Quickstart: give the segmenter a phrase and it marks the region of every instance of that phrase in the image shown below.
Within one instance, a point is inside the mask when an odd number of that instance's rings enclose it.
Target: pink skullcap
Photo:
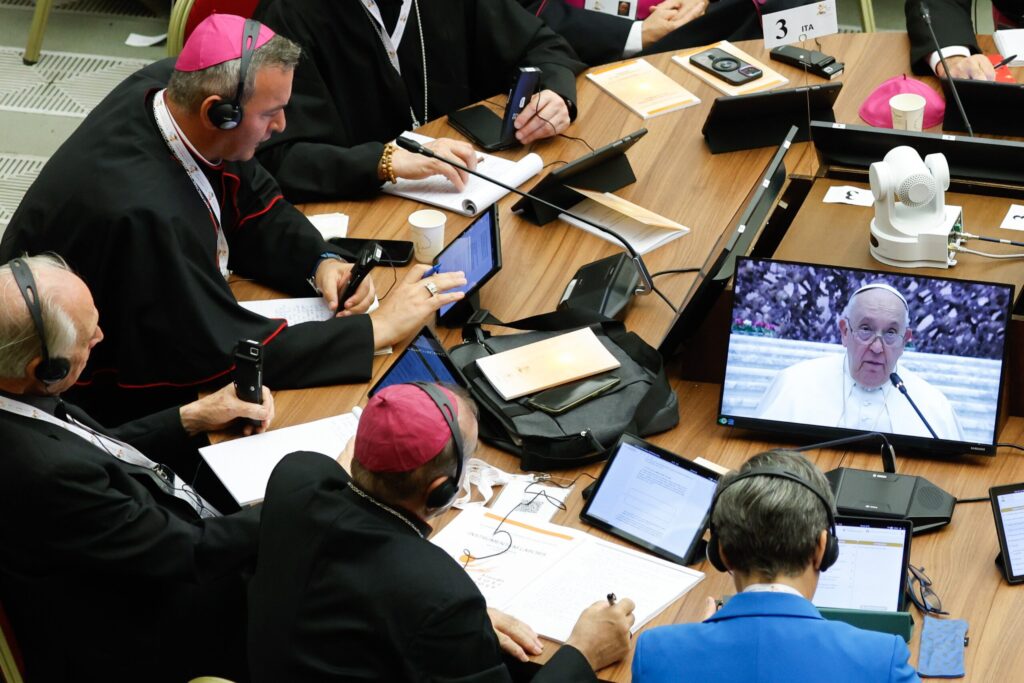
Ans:
[[[859,117],[874,127],[892,128],[892,115],[889,101],[893,96],[904,93],[920,94],[925,100],[925,106],[922,127],[928,128],[938,125],[943,121],[945,109],[945,101],[938,93],[926,84],[913,78],[908,78],[905,74],[888,79],[880,85],[868,96],[859,109]]]
[[[241,57],[242,53],[242,40],[244,33],[245,18],[228,14],[212,14],[198,24],[188,39],[175,64],[176,70],[186,72],[199,71]],[[269,41],[276,34],[270,29],[262,24],[255,49]]]
[[[442,413],[428,394],[422,388],[409,384],[396,384],[383,389],[371,398],[359,419],[354,450],[354,456],[364,468],[372,472],[407,472],[415,469],[437,456],[452,436]],[[457,429],[458,401],[451,391],[438,386],[455,408],[453,421]]]

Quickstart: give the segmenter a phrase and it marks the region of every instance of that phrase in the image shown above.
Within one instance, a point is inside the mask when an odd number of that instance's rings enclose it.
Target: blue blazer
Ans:
[[[844,623],[825,620],[811,602],[801,597],[784,593],[759,592],[738,594],[713,616],[701,623],[671,625],[652,629],[638,637],[632,668],[633,683],[693,681],[791,682],[796,681],[838,683],[901,683],[920,680],[908,661],[909,651],[901,637],[856,628]]]

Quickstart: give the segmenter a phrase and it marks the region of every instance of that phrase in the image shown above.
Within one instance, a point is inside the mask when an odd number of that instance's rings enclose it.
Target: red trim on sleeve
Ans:
[[[249,215],[239,220],[236,227],[240,227],[249,220],[256,218],[268,212],[278,201],[284,201],[283,195],[276,195],[266,207],[258,212]]]
[[[535,15],[535,16],[539,16],[545,8],[548,0],[543,0],[538,9]]]

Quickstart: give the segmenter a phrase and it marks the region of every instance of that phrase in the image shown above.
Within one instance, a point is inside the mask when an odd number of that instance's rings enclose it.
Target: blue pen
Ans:
[[[422,275],[421,279],[424,279],[438,273],[440,268],[440,264],[436,264],[426,271]]]

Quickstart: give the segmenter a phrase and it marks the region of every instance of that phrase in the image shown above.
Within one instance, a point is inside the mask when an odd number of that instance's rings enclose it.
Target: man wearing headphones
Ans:
[[[194,676],[218,674],[245,681],[243,571],[256,555],[258,508],[223,516],[168,467],[194,451],[193,435],[224,428],[239,416],[262,422],[261,432],[273,418],[273,398],[265,389],[263,405],[241,402],[230,385],[195,403],[166,410],[109,431],[79,409],[63,401],[60,394],[77,380],[93,348],[104,338],[88,287],[56,258],[35,255],[0,266],[0,430],[5,445],[0,460],[0,597],[24,656],[28,681],[181,682]]]
[[[506,615],[486,609],[485,600],[465,571],[446,553],[426,540],[432,529],[427,522],[448,509],[458,493],[464,459],[474,454],[477,438],[475,407],[468,397],[453,389],[419,383],[389,386],[371,398],[361,416],[355,438],[350,441],[338,462],[351,462],[351,477],[334,461],[317,453],[291,453],[277,466],[269,481],[260,532],[260,557],[249,590],[249,659],[254,681],[304,683],[341,680],[498,682],[516,680],[512,671],[543,647],[531,629]],[[613,606],[602,600],[583,612],[569,639],[532,680],[539,681],[596,681],[594,671],[621,659],[628,651],[633,602],[625,598]],[[314,481],[306,475],[312,468],[319,477]],[[502,649],[513,659],[503,661]]]
[[[92,358],[73,397],[107,425],[193,399],[197,391],[231,372],[233,347],[242,338],[265,343],[264,377],[267,385],[280,390],[368,380],[374,351],[399,342],[420,328],[439,307],[463,296],[446,290],[466,282],[459,273],[440,273],[420,281],[424,268],[413,268],[375,312],[363,316],[375,297],[369,278],[347,301],[341,301],[352,265],[292,206],[282,199],[279,187],[253,157],[257,145],[285,127],[284,107],[289,100],[300,47],[257,22],[226,14],[213,14],[196,27],[178,58],[155,62],[129,77],[99,104],[49,161],[17,209],[0,243],[0,263],[22,253],[59,252],[90,287],[101,313],[107,341]],[[260,281],[292,297],[308,297],[320,292],[337,317],[326,321],[290,326],[241,308],[227,282],[229,271]]]
[[[652,628],[638,638],[632,669],[634,683],[673,681],[757,681],[761,683],[800,681],[900,683],[920,680],[908,661],[910,651],[899,636],[857,629],[844,623],[825,620],[811,602],[821,573],[836,562],[839,553],[835,527],[834,500],[825,477],[804,455],[783,451],[770,451],[753,457],[738,471],[723,476],[711,505],[708,559],[717,570],[731,572],[737,593],[719,611],[710,597],[704,622]]]

